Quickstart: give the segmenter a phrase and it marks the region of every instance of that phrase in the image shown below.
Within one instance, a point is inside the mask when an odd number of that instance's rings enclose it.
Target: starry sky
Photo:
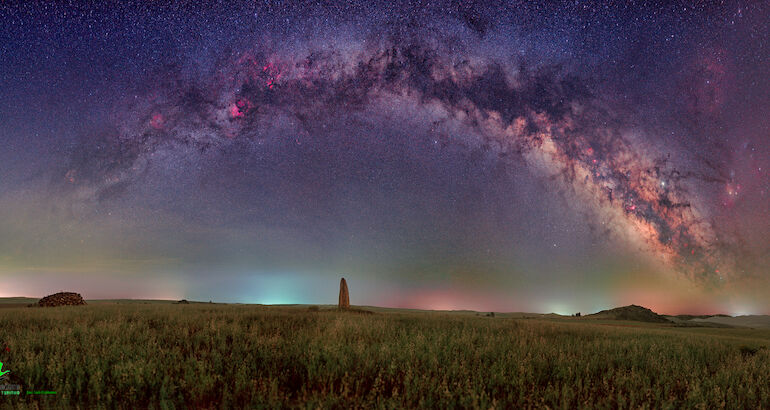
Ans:
[[[575,313],[635,303],[663,313],[770,314],[770,3],[730,0],[701,2],[536,1],[208,2],[1,2],[0,11],[0,296],[41,296],[61,290],[78,291],[86,298],[155,298],[254,303],[335,304],[340,276],[347,278],[352,304],[415,308]]]

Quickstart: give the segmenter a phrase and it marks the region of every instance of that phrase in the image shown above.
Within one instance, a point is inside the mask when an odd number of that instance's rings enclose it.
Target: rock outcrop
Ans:
[[[339,301],[339,306],[338,304],[339,309],[350,309],[349,294],[347,283],[343,277],[340,282]]]
[[[38,301],[38,306],[45,307],[63,306],[72,305],[87,305],[80,294],[72,292],[60,292],[50,295],[46,296]]]
[[[672,323],[671,321],[647,308],[636,305],[630,305],[608,310],[604,310],[594,314],[586,316],[587,317],[598,319],[625,320],[645,322],[658,323]]]

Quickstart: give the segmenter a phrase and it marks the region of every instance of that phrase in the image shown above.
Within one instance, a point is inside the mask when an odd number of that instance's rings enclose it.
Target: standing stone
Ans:
[[[350,306],[349,297],[349,293],[348,289],[347,284],[343,277],[340,282],[339,301],[339,306],[338,304],[339,309],[348,309]]]

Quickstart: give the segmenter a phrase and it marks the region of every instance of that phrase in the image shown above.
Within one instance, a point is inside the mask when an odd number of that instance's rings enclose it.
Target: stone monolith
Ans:
[[[349,293],[346,281],[343,277],[340,282],[339,301],[339,306],[338,304],[339,309],[348,309],[350,306],[349,297]]]

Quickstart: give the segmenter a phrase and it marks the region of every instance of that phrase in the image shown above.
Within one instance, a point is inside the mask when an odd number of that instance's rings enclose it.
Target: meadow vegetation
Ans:
[[[395,407],[482,408],[539,407],[566,408],[689,407],[770,408],[770,330],[727,328],[682,328],[669,325],[581,320],[516,319],[445,313],[380,313],[340,312],[322,308],[203,304],[160,305],[129,304],[48,308],[10,308],[0,310],[0,347],[7,346],[0,354],[0,359],[11,372],[9,383],[19,383],[27,390],[53,390],[59,394],[46,396],[0,396],[0,408],[46,407],[126,408],[341,407],[391,408]]]

